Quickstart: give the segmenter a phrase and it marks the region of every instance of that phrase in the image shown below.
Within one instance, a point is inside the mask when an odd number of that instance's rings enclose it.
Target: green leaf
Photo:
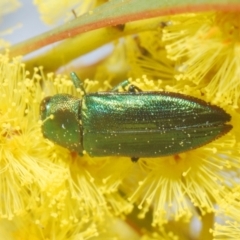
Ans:
[[[45,33],[16,45],[10,49],[10,54],[15,56],[21,54],[26,54],[45,46],[58,41],[73,37],[81,33],[109,26],[121,25],[126,23],[132,21],[156,17],[181,13],[205,11],[240,11],[240,0],[199,0],[195,1],[191,0],[112,0],[95,9],[63,25]]]

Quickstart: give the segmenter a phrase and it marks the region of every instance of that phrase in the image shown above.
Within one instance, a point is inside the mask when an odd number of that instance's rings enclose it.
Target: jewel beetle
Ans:
[[[221,108],[194,97],[177,93],[160,91],[144,91],[126,81],[123,82],[108,92],[86,93],[82,83],[75,73],[71,73],[72,80],[76,88],[80,88],[84,94],[81,99],[68,94],[57,94],[43,99],[40,106],[40,114],[43,121],[42,130],[44,137],[70,150],[82,155],[85,150],[91,157],[110,156],[123,156],[130,157],[132,161],[136,161],[140,158],[151,157],[159,157],[181,153],[204,145],[220,137],[230,131],[232,126],[228,123],[232,117]],[[119,89],[126,89],[123,92]]]

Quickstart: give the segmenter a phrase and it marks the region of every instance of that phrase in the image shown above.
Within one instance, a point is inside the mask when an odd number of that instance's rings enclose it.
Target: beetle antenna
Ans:
[[[80,89],[84,94],[85,96],[86,92],[85,89],[83,85],[83,83],[79,78],[75,72],[71,72],[70,75],[71,78],[74,85],[76,89]]]

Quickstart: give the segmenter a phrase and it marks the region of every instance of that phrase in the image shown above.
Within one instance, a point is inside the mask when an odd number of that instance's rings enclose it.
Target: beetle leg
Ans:
[[[142,92],[142,90],[136,86],[131,84],[128,89],[129,92],[136,92],[134,93],[138,92]]]
[[[142,90],[136,86],[132,84],[127,80],[124,81],[120,83],[111,90],[113,92],[121,92],[121,90],[123,90],[127,92],[142,92]]]
[[[126,80],[122,82],[121,82],[113,88],[110,90],[113,92],[120,92],[121,90],[122,89],[126,91],[126,87],[131,83],[127,80]]]
[[[74,85],[76,89],[80,89],[84,94],[85,96],[86,92],[85,89],[83,85],[83,82],[80,80],[75,72],[71,72],[70,75],[71,78]]]
[[[131,161],[134,163],[138,161],[139,158],[137,157],[131,157]]]

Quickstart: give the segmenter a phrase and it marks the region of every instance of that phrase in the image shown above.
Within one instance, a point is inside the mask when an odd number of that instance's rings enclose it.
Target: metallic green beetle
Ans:
[[[41,119],[44,120],[42,127],[43,135],[50,140],[70,150],[82,155],[84,149],[91,157],[110,156],[124,156],[129,157],[134,161],[146,157],[158,157],[177,154],[183,152],[202,146],[220,137],[230,131],[232,126],[226,123],[231,120],[231,116],[218,106],[212,105],[194,97],[176,93],[152,91],[143,91],[126,81],[120,84],[109,92],[99,92],[86,94],[82,84],[75,73],[71,73],[71,77],[76,87],[81,89],[85,93],[82,99],[66,94],[58,94],[51,97],[46,97],[42,102],[40,108]],[[128,91],[124,92],[119,92],[120,87],[125,89],[128,84]]]

